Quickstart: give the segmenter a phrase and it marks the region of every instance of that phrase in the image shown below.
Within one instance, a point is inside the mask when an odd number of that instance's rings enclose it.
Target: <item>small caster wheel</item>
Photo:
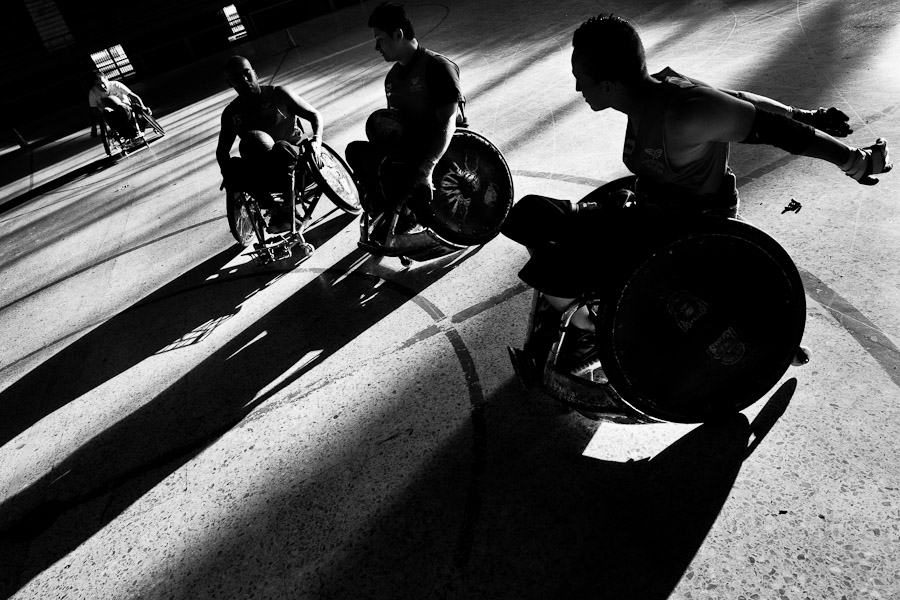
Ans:
[[[408,268],[412,263],[411,259],[405,256],[400,256],[400,261],[402,266]]]
[[[802,366],[810,362],[811,357],[811,353],[809,348],[803,346],[799,346],[796,351],[793,359],[792,360],[791,365],[797,367]]]
[[[312,244],[308,243],[302,243],[299,247],[301,258],[307,257],[313,254],[315,248]]]

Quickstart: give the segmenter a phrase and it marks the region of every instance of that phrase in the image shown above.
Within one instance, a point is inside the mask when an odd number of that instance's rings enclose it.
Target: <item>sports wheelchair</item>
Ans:
[[[774,239],[750,224],[734,218],[699,217],[690,221],[669,223],[616,247],[616,269],[596,261],[603,292],[583,295],[560,315],[536,289],[525,338],[525,349],[507,348],[516,374],[525,387],[535,389],[591,419],[623,423],[701,423],[746,409],[765,395],[792,365],[797,366],[809,359],[800,345],[805,325],[806,307],[803,283],[791,257]],[[565,371],[559,367],[560,357],[569,350],[567,338],[576,333],[569,326],[575,312],[585,308],[596,325],[593,360],[583,360]]]
[[[438,162],[433,173],[433,197],[421,206],[425,214],[417,214],[423,228],[415,233],[404,233],[398,230],[402,212],[411,198],[404,173],[406,166],[387,157],[380,163],[379,174],[383,195],[392,202],[394,209],[375,216],[365,211],[360,220],[360,248],[374,255],[400,258],[402,266],[409,266],[412,261],[423,261],[441,257],[472,246],[485,244],[499,234],[501,226],[513,205],[514,193],[511,173],[503,155],[486,137],[470,129],[460,104],[461,115],[447,151]],[[379,109],[368,118],[366,129],[370,140],[375,136],[371,132],[386,121],[390,123],[398,119],[393,109]]]
[[[136,104],[132,104],[128,119],[127,128],[133,130],[121,132],[110,124],[107,120],[105,111],[100,110],[99,129],[104,149],[109,158],[124,157],[135,151],[149,146],[150,141],[154,141],[161,138],[165,135],[165,130],[153,116],[149,110]]]
[[[222,184],[226,192],[226,209],[229,228],[236,241],[247,248],[252,242],[254,250],[253,257],[256,264],[263,265],[290,258],[296,246],[303,259],[313,253],[314,247],[305,240],[304,234],[322,194],[327,196],[335,206],[352,215],[362,212],[359,191],[346,163],[331,147],[323,143],[317,161],[308,138],[299,143],[300,154],[295,167],[282,185],[273,185],[271,191],[274,201],[297,218],[292,219],[290,230],[282,233],[267,233],[267,223],[271,220],[274,211],[261,207],[259,202],[251,192],[231,189]]]

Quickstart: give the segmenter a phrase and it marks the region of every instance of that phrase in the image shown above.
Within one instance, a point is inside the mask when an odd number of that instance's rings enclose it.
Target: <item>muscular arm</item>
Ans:
[[[216,158],[220,168],[220,171],[224,174],[226,166],[230,157],[230,152],[236,138],[237,137],[232,128],[231,123],[227,120],[225,112],[223,112],[220,125],[220,131],[216,151]]]
[[[277,86],[275,89],[280,99],[291,113],[309,122],[311,126],[314,139],[321,140],[323,133],[324,125],[324,121],[319,111],[306,101],[290,90],[282,86]]]
[[[743,142],[748,138],[754,125],[757,110],[762,110],[750,102],[712,88],[696,88],[687,100],[672,108],[667,118],[667,139],[679,141],[673,147],[679,151],[674,163],[684,162],[703,150],[709,142]],[[824,132],[814,129],[814,134],[808,146],[798,154],[827,161],[838,166],[845,164],[849,158],[851,148]]]
[[[757,108],[775,114],[790,118],[812,126],[833,136],[845,137],[853,132],[848,123],[849,118],[845,113],[834,107],[826,109],[808,110],[795,107],[762,95],[746,91],[740,91],[712,86],[705,82],[693,78],[689,78],[694,84],[716,89],[738,99],[751,103]],[[664,70],[661,75],[674,72]]]
[[[431,176],[436,165],[449,146],[456,127],[457,104],[455,102],[440,107],[435,110],[439,125],[436,135],[428,147],[418,170],[419,177],[424,179],[430,184]]]
[[[130,102],[139,106],[145,109],[147,108],[142,99],[138,95],[134,93],[129,90],[127,94]]]

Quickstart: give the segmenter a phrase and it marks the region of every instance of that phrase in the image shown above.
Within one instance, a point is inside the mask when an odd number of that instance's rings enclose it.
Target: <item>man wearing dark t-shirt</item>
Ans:
[[[374,30],[375,48],[387,62],[395,62],[385,79],[385,91],[388,108],[397,111],[403,126],[403,135],[395,144],[385,145],[356,141],[348,145],[346,153],[347,160],[361,182],[364,193],[364,208],[371,214],[377,214],[393,208],[392,204],[403,198],[384,198],[378,167],[386,156],[395,162],[404,165],[404,184],[398,187],[413,190],[412,198],[431,198],[433,169],[448,148],[458,120],[458,106],[465,100],[461,91],[458,66],[446,57],[421,47],[416,38],[413,27],[402,4],[386,2],[375,8],[367,24]],[[417,226],[409,211],[405,210],[401,233],[413,231]],[[416,206],[405,207],[416,212]]]
[[[230,189],[252,192],[263,208],[272,209],[283,208],[269,222],[269,232],[283,231],[291,227],[289,209],[274,206],[269,191],[278,187],[289,175],[299,155],[298,145],[305,135],[299,118],[307,120],[312,128],[311,144],[316,155],[320,151],[323,128],[323,117],[312,105],[284,86],[261,85],[254,69],[245,57],[233,56],[226,61],[224,68],[226,79],[239,95],[223,110],[216,154],[226,187]],[[230,156],[231,149],[237,137],[241,138],[241,157]],[[249,156],[245,156],[247,150],[256,150]]]

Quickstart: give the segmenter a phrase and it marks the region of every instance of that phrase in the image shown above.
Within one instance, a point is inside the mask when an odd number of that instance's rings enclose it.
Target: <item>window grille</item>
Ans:
[[[231,29],[232,34],[227,39],[232,42],[245,37],[248,35],[246,30],[234,5],[230,5],[223,7],[222,11]]]
[[[91,57],[98,70],[99,70],[110,79],[123,79],[134,75],[134,69],[131,63],[121,45],[116,45],[101,51],[92,53]]]

